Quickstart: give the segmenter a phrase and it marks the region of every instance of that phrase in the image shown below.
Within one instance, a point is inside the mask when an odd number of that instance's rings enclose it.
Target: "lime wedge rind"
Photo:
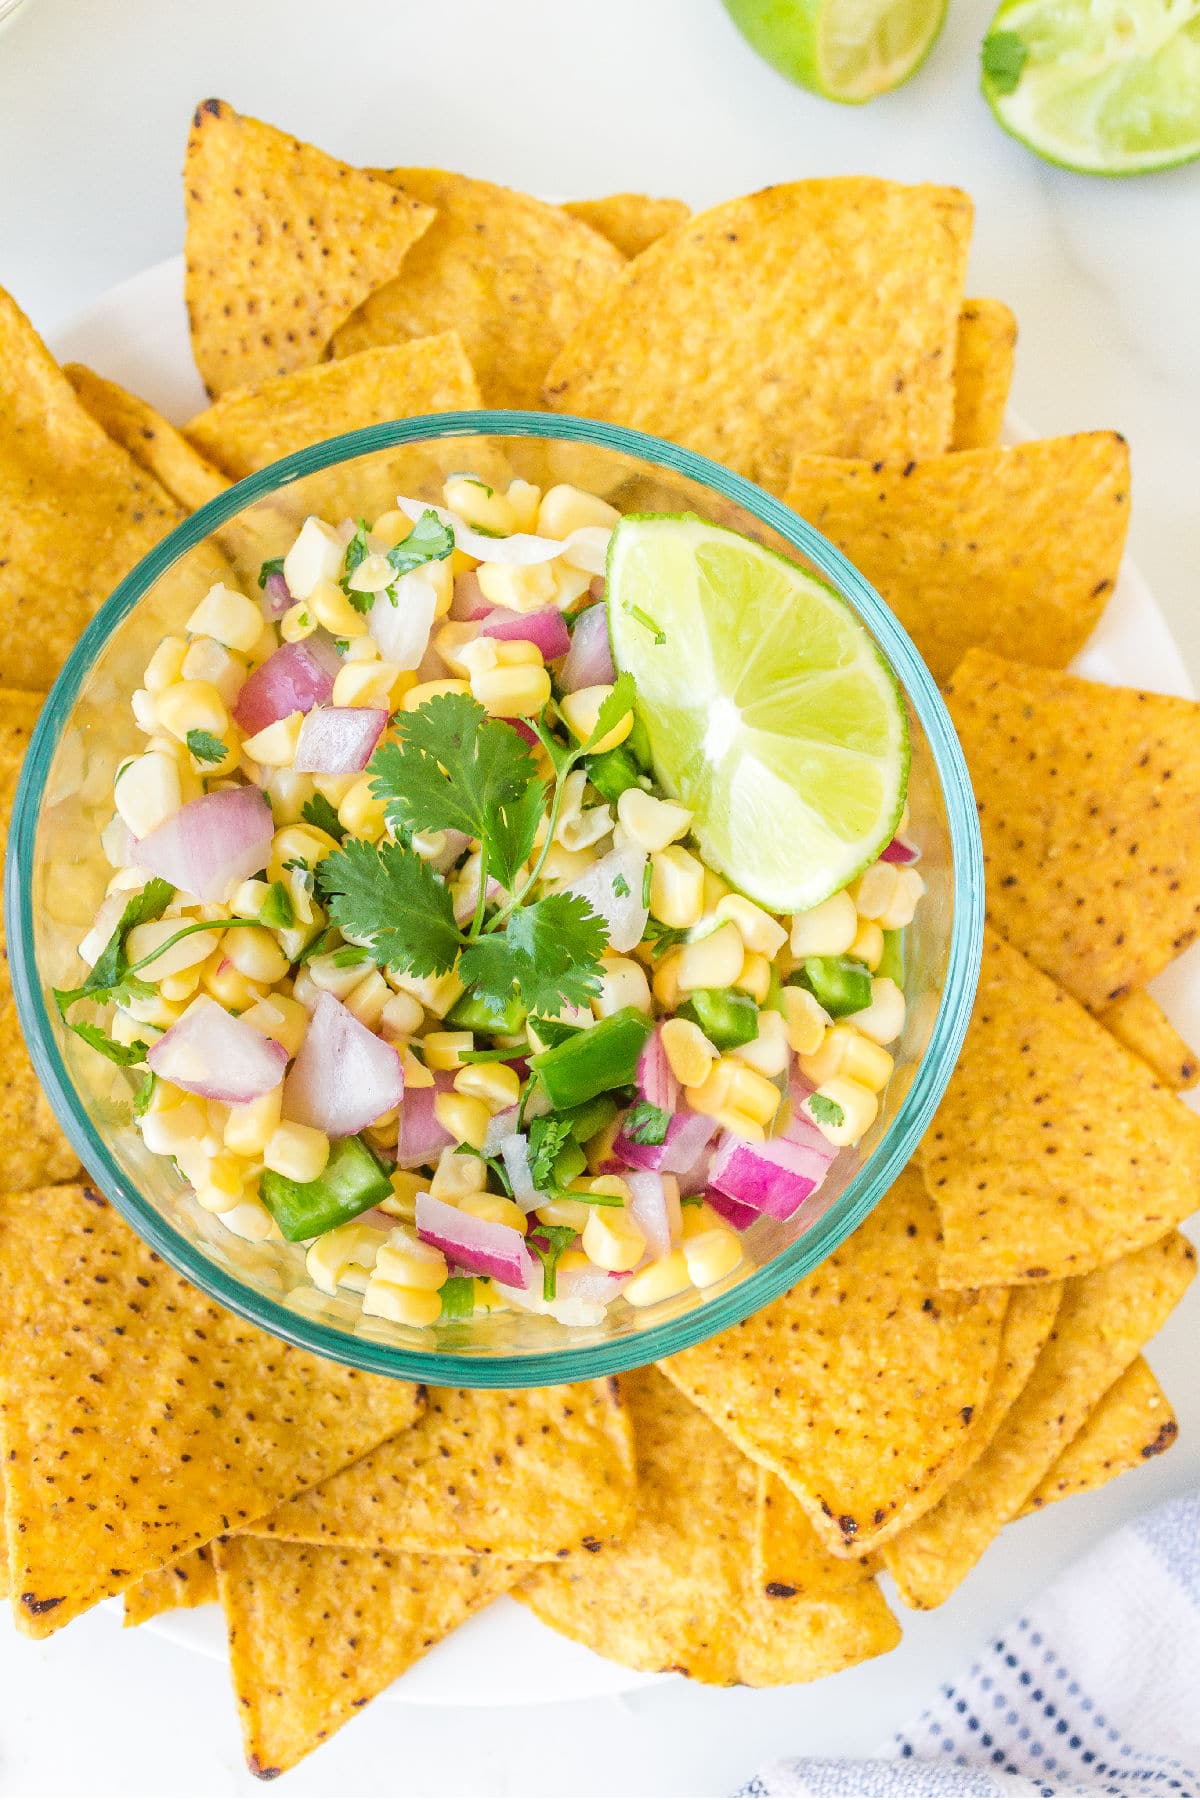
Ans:
[[[940,35],[948,8],[948,0],[723,0],[727,11],[746,40],[766,61],[792,81],[829,100],[846,105],[861,105],[904,84],[923,66]]]

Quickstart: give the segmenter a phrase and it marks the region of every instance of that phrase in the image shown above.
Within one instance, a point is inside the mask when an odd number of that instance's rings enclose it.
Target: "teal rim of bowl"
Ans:
[[[983,856],[977,813],[962,751],[935,683],[907,633],[868,582],[822,534],[766,491],[701,455],[641,432],[569,415],[481,410],[421,416],[349,432],[288,456],[236,484],[183,521],[124,578],[87,627],[50,692],[32,736],[17,790],[7,853],[5,912],[9,922],[11,975],[18,1013],[34,1068],[55,1114],[85,1169],[145,1242],[202,1291],[274,1336],[315,1354],[372,1373],[447,1386],[512,1387],[568,1383],[614,1374],[672,1355],[742,1322],[796,1284],[855,1231],[907,1164],[943,1093],[966,1033],[978,977],[984,922]],[[241,511],[285,486],[339,462],[398,446],[466,434],[549,439],[591,445],[630,455],[701,484],[737,504],[774,531],[829,579],[871,629],[909,699],[930,744],[945,804],[951,847],[954,900],[949,958],[937,1019],[910,1089],[881,1140],[823,1219],[734,1288],[670,1321],[599,1344],[509,1355],[413,1350],[381,1344],[306,1318],[220,1268],[148,1203],[121,1172],[78,1098],[54,1036],[34,961],[32,885],[19,872],[32,869],[36,828],[52,757],[92,666],[110,637],[172,563]]]

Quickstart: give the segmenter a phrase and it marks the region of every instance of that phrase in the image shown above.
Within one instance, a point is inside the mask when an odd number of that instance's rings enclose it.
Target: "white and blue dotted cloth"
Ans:
[[[1046,1590],[1040,1601],[990,1644],[981,1659],[959,1682],[944,1685],[932,1705],[870,1760],[797,1759],[769,1764],[739,1792],[748,1796],[934,1797],[939,1796],[1043,1796],[1200,1797],[1200,1495],[1171,1502],[1108,1537]]]

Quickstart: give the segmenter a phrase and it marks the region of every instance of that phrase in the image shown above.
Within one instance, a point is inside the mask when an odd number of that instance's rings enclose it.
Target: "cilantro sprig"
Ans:
[[[441,521],[433,509],[429,508],[420,515],[406,538],[386,551],[385,556],[397,579],[433,561],[443,560],[451,554],[455,545],[453,528]],[[340,585],[344,594],[357,611],[365,615],[380,595],[353,587],[351,578],[365,559],[371,554],[368,523],[360,518],[356,529],[346,548]],[[399,604],[395,586],[393,582],[381,591],[393,606]]]
[[[215,764],[223,762],[229,754],[227,746],[213,734],[203,729],[193,728],[186,733],[186,747],[197,762],[205,764]]]

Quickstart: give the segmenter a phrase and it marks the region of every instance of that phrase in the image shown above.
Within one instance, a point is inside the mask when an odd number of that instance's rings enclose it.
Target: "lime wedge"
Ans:
[[[948,0],[723,0],[732,19],[757,52],[788,78],[830,100],[859,105],[902,84],[920,67],[942,28]]]
[[[982,51],[982,91],[1002,127],[1044,159],[1079,172],[1115,176],[1162,170],[1200,157],[1200,0],[1006,0],[995,14]]]
[[[842,598],[807,571],[737,534],[689,516],[626,516],[613,531],[608,564],[609,623],[615,667],[632,674],[656,772],[665,789],[695,813],[693,829],[705,860],[737,888],[772,912],[810,909],[841,888],[873,861],[892,837],[904,803],[909,757],[907,720],[898,684],[867,631]]]

